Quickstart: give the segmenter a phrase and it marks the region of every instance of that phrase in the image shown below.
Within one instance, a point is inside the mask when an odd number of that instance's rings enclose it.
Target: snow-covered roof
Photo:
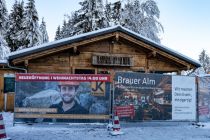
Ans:
[[[8,61],[6,60],[0,60],[0,64],[7,64]]]
[[[98,30],[82,34],[66,38],[51,42],[47,43],[37,46],[16,51],[9,54],[8,59],[10,60],[24,56],[38,52],[44,51],[45,50],[54,48],[65,45],[77,42],[84,40],[86,40],[90,38],[109,33],[112,33],[118,31],[122,32],[131,36],[137,39],[153,46],[154,47],[159,49],[178,58],[188,62],[196,66],[196,67],[200,67],[201,65],[199,62],[192,59],[178,52],[160,44],[153,41],[145,37],[141,36],[141,35],[130,30],[119,25],[115,26],[114,26]]]
[[[210,77],[210,74],[199,74],[201,75],[197,75],[200,77]]]

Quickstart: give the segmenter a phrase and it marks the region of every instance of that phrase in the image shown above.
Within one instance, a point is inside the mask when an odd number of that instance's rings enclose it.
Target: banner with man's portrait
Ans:
[[[110,109],[110,76],[105,74],[96,74],[98,75],[90,74],[28,74],[16,74],[15,102],[15,109],[14,114],[15,122],[23,121],[24,122],[93,122],[107,120],[109,119]]]

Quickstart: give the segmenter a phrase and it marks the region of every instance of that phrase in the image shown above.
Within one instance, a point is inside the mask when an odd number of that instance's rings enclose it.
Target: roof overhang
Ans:
[[[33,54],[40,53],[45,51],[52,52],[60,51],[64,49],[68,49],[72,47],[76,46],[77,43],[81,45],[82,43],[80,42],[88,43],[92,41],[97,41],[95,40],[90,40],[93,38],[98,38],[98,40],[104,39],[116,36],[116,33],[120,33],[118,35],[123,38],[123,34],[131,37],[138,41],[144,42],[146,44],[153,47],[149,47],[153,50],[158,50],[166,53],[167,54],[184,61],[195,67],[200,67],[201,65],[200,63],[178,52],[167,47],[157,43],[134,32],[125,28],[121,26],[114,26],[112,27],[106,28],[95,31],[90,32],[63,39],[43,44],[39,46],[32,47],[10,53],[9,57],[8,55],[8,60],[13,62],[18,59],[21,58],[26,57]],[[60,46],[67,46],[66,48],[58,49],[62,47]],[[42,56],[46,54],[43,54],[39,56]]]

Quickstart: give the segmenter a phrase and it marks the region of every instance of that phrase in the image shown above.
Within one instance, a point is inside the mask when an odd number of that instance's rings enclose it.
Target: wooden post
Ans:
[[[146,56],[145,63],[145,73],[149,73],[149,62],[147,57]]]
[[[69,71],[72,75],[73,73],[73,68],[72,70],[73,63],[73,59],[71,55],[68,57],[70,57],[69,60]]]

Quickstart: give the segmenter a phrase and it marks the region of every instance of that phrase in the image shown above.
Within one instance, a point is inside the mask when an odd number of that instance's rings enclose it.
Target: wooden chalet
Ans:
[[[1,91],[3,91],[2,83],[4,83],[2,79],[2,73],[26,72],[31,73],[55,73],[78,74],[94,74],[109,73],[113,77],[116,71],[129,71],[147,73],[161,73],[176,72],[180,74],[182,70],[186,70],[195,69],[201,65],[192,59],[155,42],[143,37],[140,35],[121,26],[115,26],[113,27],[107,28],[71,37],[29,48],[14,52],[9,55],[7,64],[4,63],[5,67],[0,66],[1,80]]]

